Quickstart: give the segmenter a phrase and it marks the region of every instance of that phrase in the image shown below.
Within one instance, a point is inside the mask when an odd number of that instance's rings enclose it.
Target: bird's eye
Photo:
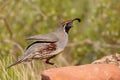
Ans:
[[[67,23],[67,26],[71,27],[72,25],[72,23]]]

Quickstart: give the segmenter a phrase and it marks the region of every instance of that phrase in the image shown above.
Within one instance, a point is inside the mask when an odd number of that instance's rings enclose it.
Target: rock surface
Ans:
[[[46,70],[42,72],[42,80],[120,80],[120,67],[119,69],[116,65],[110,64],[86,64],[88,65],[74,66],[62,67],[58,68],[54,68]]]
[[[109,64],[113,64],[119,67],[120,69],[120,54],[116,53],[117,54],[108,55],[110,56],[105,56],[102,58],[98,60],[96,60],[93,62],[91,63],[94,64],[99,64],[104,63]]]

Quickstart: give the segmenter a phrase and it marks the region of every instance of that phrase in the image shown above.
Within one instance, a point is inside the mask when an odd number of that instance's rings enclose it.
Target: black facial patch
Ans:
[[[69,26],[65,26],[65,32],[67,32],[68,33],[71,27]]]

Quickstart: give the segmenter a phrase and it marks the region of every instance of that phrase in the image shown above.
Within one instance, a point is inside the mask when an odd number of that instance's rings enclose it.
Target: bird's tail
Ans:
[[[9,68],[22,62],[24,60],[18,60],[16,61],[12,64],[7,67],[7,70]]]

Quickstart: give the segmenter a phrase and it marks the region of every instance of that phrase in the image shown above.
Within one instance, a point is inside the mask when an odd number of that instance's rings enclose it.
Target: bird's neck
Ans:
[[[70,27],[65,27],[65,31],[68,35],[70,28]]]
[[[60,27],[57,31],[59,37],[63,38],[64,37],[68,37],[68,34],[63,27]]]
[[[58,30],[57,31],[64,34],[68,34],[70,29],[71,28],[67,27],[60,26]]]

